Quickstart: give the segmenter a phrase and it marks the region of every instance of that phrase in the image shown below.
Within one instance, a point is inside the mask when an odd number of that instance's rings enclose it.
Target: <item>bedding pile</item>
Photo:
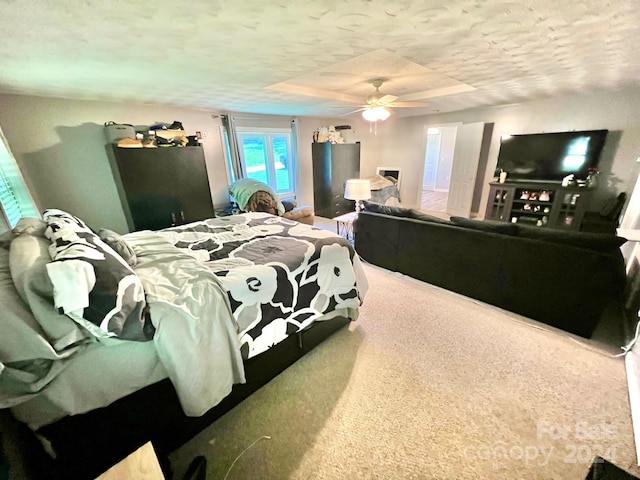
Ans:
[[[169,376],[187,415],[200,416],[228,394],[235,383],[244,383],[243,359],[252,358],[314,322],[341,316],[355,320],[368,287],[360,261],[351,244],[333,233],[264,213],[253,213],[217,218],[154,232],[144,231],[121,235],[96,235],[81,220],[57,210],[46,213],[46,237],[42,231],[16,232],[11,244],[11,255],[0,255],[0,273],[11,271],[13,281],[0,282],[0,296],[14,302],[2,324],[12,341],[32,335],[23,345],[36,345],[31,352],[0,343],[0,407],[12,407],[15,416],[35,429],[64,417],[96,409]],[[126,261],[117,252],[127,251]]]
[[[385,204],[390,198],[396,205],[401,202],[399,190],[397,184],[397,179],[389,176],[385,177],[380,175],[375,175],[367,178],[370,182],[371,194],[371,201],[376,203]]]

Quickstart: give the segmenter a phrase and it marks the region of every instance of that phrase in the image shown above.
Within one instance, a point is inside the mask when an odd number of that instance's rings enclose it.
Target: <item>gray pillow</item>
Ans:
[[[12,241],[9,254],[10,262],[10,271],[13,284],[20,298],[29,308],[38,325],[35,329],[43,334],[56,351],[60,352],[88,338],[87,333],[68,317],[59,314],[55,309],[53,299],[53,287],[47,275],[46,266],[51,260],[48,251],[49,242],[44,238],[31,235],[20,235]],[[14,309],[16,314],[29,321],[31,320],[15,302]],[[7,298],[11,298],[10,288],[6,283],[6,274],[4,274]]]
[[[135,267],[137,264],[137,257],[133,249],[119,233],[104,228],[99,230],[98,234],[100,238],[118,253],[131,267]]]

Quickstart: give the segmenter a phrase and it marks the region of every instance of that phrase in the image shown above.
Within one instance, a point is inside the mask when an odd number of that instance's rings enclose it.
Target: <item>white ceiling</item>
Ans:
[[[531,0],[524,2],[481,0],[418,1],[342,0],[125,1],[121,0],[0,0],[0,92],[98,100],[169,104],[213,110],[311,116],[339,116],[355,110],[374,89],[368,81],[379,76],[387,80],[380,90],[399,97],[399,101],[428,101],[428,107],[395,109],[400,116],[459,110],[484,105],[509,104],[567,93],[602,88],[613,89],[629,85],[640,86],[640,0]]]

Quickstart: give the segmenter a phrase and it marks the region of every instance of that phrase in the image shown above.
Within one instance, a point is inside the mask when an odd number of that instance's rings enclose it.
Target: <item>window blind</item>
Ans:
[[[9,228],[13,228],[22,217],[39,217],[37,208],[27,188],[21,173],[14,158],[11,153],[7,142],[0,128],[0,204],[2,208],[3,219]]]

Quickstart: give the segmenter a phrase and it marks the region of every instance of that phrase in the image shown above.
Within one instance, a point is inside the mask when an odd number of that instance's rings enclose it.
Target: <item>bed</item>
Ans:
[[[45,221],[21,222],[0,249],[0,299],[5,307],[0,344],[0,407],[10,407],[14,417],[30,427],[55,462],[48,466],[67,478],[92,478],[150,440],[161,459],[340,328],[356,319],[368,287],[360,261],[349,242],[333,233],[266,213],[250,213],[206,220],[158,231],[141,231],[120,236],[107,230],[94,233],[81,219],[55,209],[44,213]]]

